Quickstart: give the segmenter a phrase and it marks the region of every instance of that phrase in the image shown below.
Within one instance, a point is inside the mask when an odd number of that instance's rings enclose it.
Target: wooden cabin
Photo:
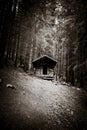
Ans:
[[[44,55],[38,58],[32,62],[34,70],[34,74],[41,77],[42,76],[43,78],[43,76],[47,77],[51,77],[52,76],[53,78],[54,74],[54,69],[57,62],[56,60],[46,55]]]

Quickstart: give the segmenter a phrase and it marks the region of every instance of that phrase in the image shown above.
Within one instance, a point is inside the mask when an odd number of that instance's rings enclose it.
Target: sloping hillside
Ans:
[[[22,69],[17,70],[10,67],[9,69],[5,68],[1,70],[0,71],[0,78],[2,78],[2,82],[0,84],[0,127],[11,130],[17,130],[15,129],[22,130],[37,130],[35,129],[42,130],[86,130],[87,128],[87,124],[86,126],[87,120],[87,101],[86,103],[87,96],[86,92],[82,89],[79,89],[71,86],[71,87],[54,82],[40,79],[36,77],[30,76],[21,70]],[[15,87],[13,88],[6,86],[8,84],[12,85]]]

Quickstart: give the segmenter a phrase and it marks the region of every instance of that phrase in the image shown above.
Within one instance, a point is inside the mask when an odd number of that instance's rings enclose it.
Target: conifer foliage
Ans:
[[[24,70],[28,70],[31,71],[32,69],[32,61],[40,56],[45,54],[54,58],[58,61],[55,70],[57,78],[57,79],[61,77],[64,81],[72,83],[73,85],[84,86],[86,85],[87,81],[86,77],[87,77],[87,44],[87,28],[87,5],[85,0],[77,0],[79,1],[73,0],[40,0],[0,0],[0,54],[0,66],[2,67],[5,62],[7,64],[9,60],[17,67],[19,66],[24,68]]]

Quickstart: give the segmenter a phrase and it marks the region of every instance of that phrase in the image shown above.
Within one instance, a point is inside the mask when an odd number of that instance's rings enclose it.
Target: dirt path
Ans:
[[[0,127],[11,130],[39,130],[87,130],[87,99],[86,101],[87,97],[86,91],[85,91],[81,89],[77,89],[74,87],[70,87],[63,85],[62,86],[59,82],[56,86],[55,82],[44,80],[34,77],[28,75],[22,71],[11,68],[5,68],[4,70],[0,70],[0,77],[2,78],[2,82],[0,85]],[[15,86],[15,89],[9,88],[6,87],[6,84],[11,84]]]

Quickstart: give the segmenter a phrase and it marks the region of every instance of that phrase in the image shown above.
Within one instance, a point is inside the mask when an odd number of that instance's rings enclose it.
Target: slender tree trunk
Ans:
[[[20,56],[20,52],[19,54],[20,48],[20,36],[21,24],[21,20],[22,16],[21,7],[20,3],[17,3],[18,9],[16,13],[17,13],[16,17],[17,21],[17,33],[16,46],[16,53],[15,62],[15,66],[19,66],[17,65],[20,64],[20,60],[19,62]]]

